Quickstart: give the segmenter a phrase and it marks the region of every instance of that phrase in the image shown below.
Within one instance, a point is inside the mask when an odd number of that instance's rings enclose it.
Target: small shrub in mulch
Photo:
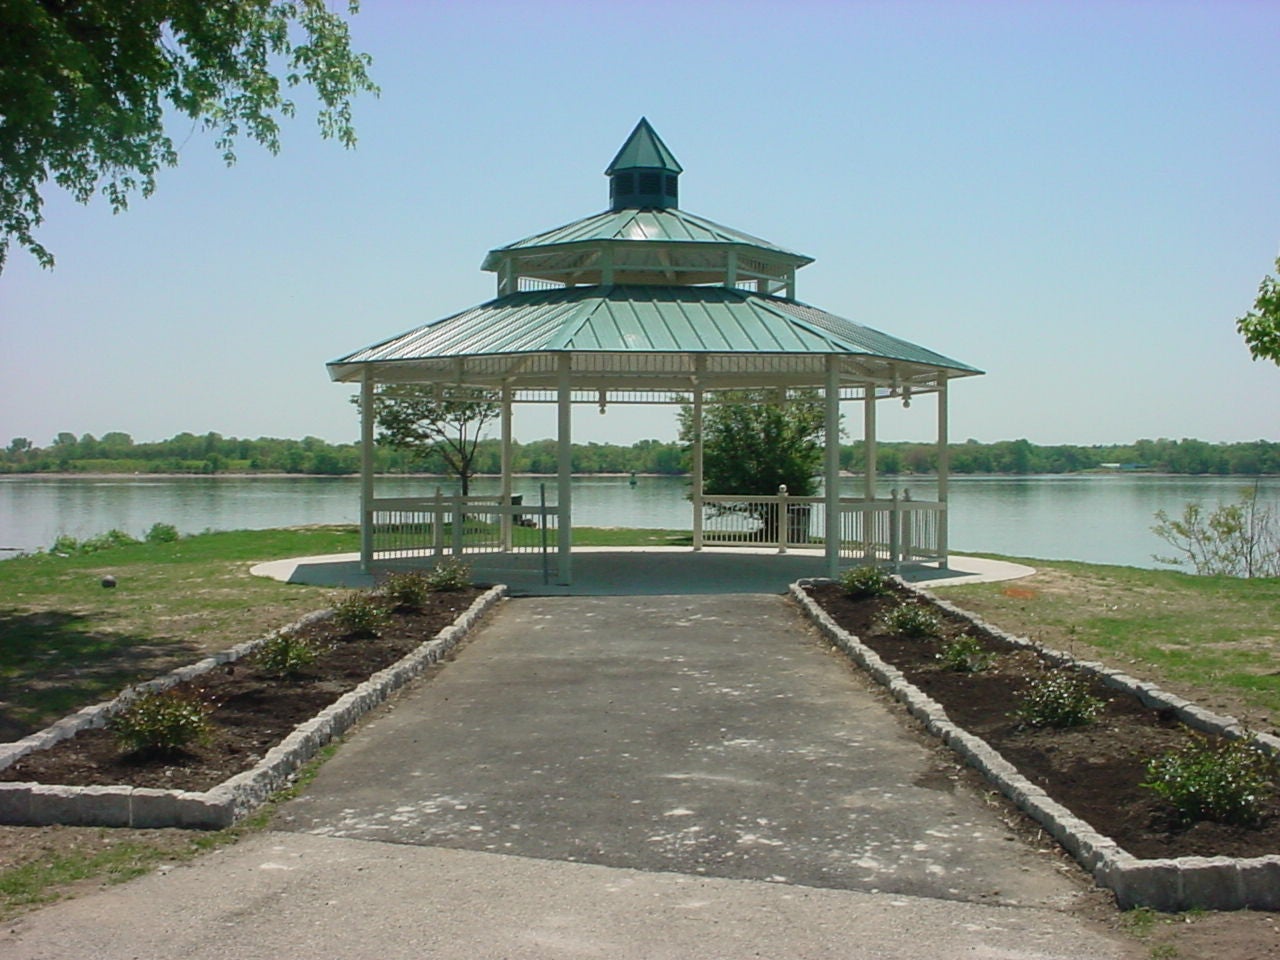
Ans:
[[[1252,738],[1214,743],[1201,736],[1190,735],[1187,743],[1152,760],[1147,767],[1147,778],[1143,784],[1172,805],[1182,820],[1188,824],[1205,820],[1244,826],[1258,825],[1275,799],[1277,762],[1261,751]]]
[[[318,644],[314,639],[292,633],[281,633],[268,638],[252,655],[253,661],[267,676],[280,678],[298,677],[314,664],[319,654]]]
[[[390,613],[383,598],[367,591],[353,591],[335,601],[333,605],[333,622],[345,638],[363,638],[378,637],[389,623]]]
[[[1013,715],[1020,725],[1031,728],[1053,728],[1060,729],[1092,723],[1104,707],[1104,701],[1092,694],[1090,681],[1068,670],[1057,669],[1040,678],[1033,680],[1021,694]]]
[[[181,753],[188,747],[207,743],[211,735],[211,705],[197,691],[171,689],[161,692],[145,693],[136,697],[123,709],[111,717],[106,727],[124,754],[145,754],[168,757]]]
[[[920,639],[936,637],[942,633],[942,620],[937,614],[921,604],[901,603],[887,611],[875,622],[879,633],[912,639]]]
[[[941,645],[941,651],[937,656],[938,661],[949,670],[962,673],[976,673],[989,669],[995,661],[996,655],[985,648],[978,639],[968,634],[963,634],[955,638],[944,641]]]
[[[381,583],[379,591],[396,610],[414,610],[421,609],[435,591],[428,577],[420,571],[404,571],[389,574]]]
[[[465,589],[471,585],[471,567],[459,557],[449,557],[440,561],[432,570],[424,575],[431,590],[436,591],[453,591]]]
[[[849,598],[856,599],[863,599],[886,595],[891,591],[889,576],[877,566],[862,566],[849,569],[841,575],[838,582]]]

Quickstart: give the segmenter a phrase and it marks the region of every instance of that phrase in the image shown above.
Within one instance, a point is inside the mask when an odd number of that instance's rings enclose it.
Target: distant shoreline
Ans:
[[[346,480],[359,479],[359,473],[339,474],[229,471],[209,474],[184,472],[142,472],[130,473],[79,471],[0,472],[0,481],[10,478],[25,479],[171,480],[184,479],[301,479]],[[1262,473],[1258,474],[1182,473],[1152,470],[1090,468],[1082,470],[1056,473],[1040,472],[1018,473],[988,472],[950,473],[948,479],[971,478],[989,478],[1098,476],[1115,477],[1135,475],[1147,477],[1183,477],[1249,480],[1280,477],[1280,473]],[[645,472],[574,472],[572,476],[582,478],[690,478],[690,473],[673,474]],[[375,473],[377,479],[418,479],[456,482],[456,477],[447,473]],[[937,473],[899,473],[877,473],[877,479],[937,479]],[[520,478],[555,478],[558,474],[518,472],[511,475]],[[473,474],[472,479],[500,479],[500,473]],[[859,472],[840,471],[841,478],[859,478],[865,475]]]

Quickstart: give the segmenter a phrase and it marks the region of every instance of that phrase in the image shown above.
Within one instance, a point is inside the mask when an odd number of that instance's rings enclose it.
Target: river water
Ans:
[[[0,477],[0,547],[33,550],[48,547],[59,533],[83,538],[117,528],[141,537],[154,522],[172,523],[182,532],[357,522],[359,481],[355,478],[219,476],[138,478],[87,477]],[[1160,566],[1151,555],[1169,550],[1151,531],[1157,509],[1178,516],[1188,500],[1201,500],[1208,506],[1237,499],[1242,490],[1252,487],[1253,479],[1122,474],[1057,476],[952,478],[950,493],[952,549],[1150,567]],[[574,480],[574,518],[576,525],[690,529],[692,521],[685,478],[639,477],[633,487],[626,477],[582,477]],[[418,496],[456,488],[433,478],[379,478],[378,496]],[[928,478],[885,478],[879,486],[879,496],[906,489],[917,500],[933,499],[937,490]],[[537,503],[541,484],[546,483],[548,502],[555,502],[554,479],[520,477],[513,487],[529,503]],[[1280,476],[1259,480],[1260,497],[1280,508]],[[497,478],[479,478],[472,484],[475,495],[498,492]],[[842,481],[842,492],[858,497],[863,489],[859,477]]]

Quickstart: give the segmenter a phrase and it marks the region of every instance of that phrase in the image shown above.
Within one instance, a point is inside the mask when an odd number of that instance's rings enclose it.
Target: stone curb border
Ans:
[[[906,680],[903,674],[842,628],[803,590],[806,585],[831,582],[823,579],[804,579],[790,585],[790,594],[829,641],[880,682],[922,724],[979,771],[1009,799],[1041,825],[1100,885],[1113,891],[1120,909],[1143,906],[1170,913],[1195,908],[1217,910],[1280,910],[1280,855],[1256,858],[1190,857],[1167,859],[1138,859],[1078,818],[1019,773],[1017,769],[986,742],[953,723],[940,705]],[[1113,689],[1135,695],[1148,707],[1172,710],[1186,725],[1200,730],[1237,738],[1246,734],[1236,719],[1215,715],[1186,700],[1096,662],[1078,661],[1068,654],[1010,634],[951,603],[894,577],[895,584],[1013,645],[1033,650],[1055,664],[1072,666],[1092,674]],[[1257,739],[1272,755],[1280,754],[1280,737],[1258,734]]]
[[[374,674],[295,730],[263,756],[257,765],[204,792],[113,786],[82,787],[22,782],[0,783],[0,823],[14,825],[66,825],[151,828],[223,829],[246,815],[289,782],[298,769],[328,742],[340,736],[362,716],[455,647],[507,592],[503,584],[487,590],[450,625],[395,663]],[[332,610],[314,613],[264,638],[249,641],[135,687],[115,699],[83,709],[22,740],[0,746],[0,770],[26,754],[49,747],[81,730],[103,727],[110,716],[142,692],[162,690],[253,652],[270,637],[332,616]]]

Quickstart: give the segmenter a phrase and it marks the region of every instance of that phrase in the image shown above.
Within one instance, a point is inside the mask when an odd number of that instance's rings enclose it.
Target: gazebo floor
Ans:
[[[781,593],[798,578],[825,576],[826,560],[819,551],[793,550],[785,554],[739,548],[693,551],[687,548],[607,548],[574,548],[572,586],[556,584],[556,556],[548,556],[544,575],[543,557],[536,554],[478,554],[466,556],[476,581],[507,584],[513,596],[560,596],[739,594]],[[252,568],[252,574],[288,582],[335,587],[358,588],[373,586],[376,574],[362,571],[356,553],[268,561]],[[1034,573],[1033,568],[1009,562],[953,555],[946,570],[931,564],[904,564],[900,573],[906,580],[931,587],[1017,579]],[[432,565],[434,556],[379,564],[377,569],[399,569]]]

